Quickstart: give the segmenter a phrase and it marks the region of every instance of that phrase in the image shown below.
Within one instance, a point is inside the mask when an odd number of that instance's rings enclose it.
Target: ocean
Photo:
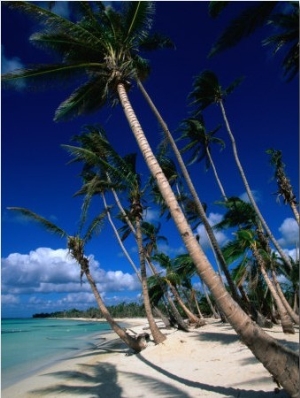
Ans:
[[[63,359],[71,358],[76,355],[81,351],[95,347],[101,340],[101,333],[112,330],[107,322],[100,322],[58,319],[42,319],[33,318],[29,319],[1,319],[1,381],[2,389],[7,387],[33,374],[42,368],[45,368]]]

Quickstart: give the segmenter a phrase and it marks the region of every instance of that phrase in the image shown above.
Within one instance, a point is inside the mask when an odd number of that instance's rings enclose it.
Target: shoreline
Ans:
[[[70,358],[59,362],[36,373],[14,385],[2,390],[1,398],[74,397],[100,397],[107,396],[111,398],[165,397],[180,398],[212,397],[219,398],[229,397],[252,398],[287,398],[288,396],[284,390],[275,393],[276,386],[267,370],[256,359],[247,347],[240,342],[238,337],[229,324],[222,324],[219,320],[209,319],[206,326],[196,329],[192,329],[187,333],[173,329],[167,330],[162,326],[162,332],[167,335],[167,340],[162,344],[156,346],[151,340],[147,348],[139,354],[133,354],[112,330],[100,334],[103,340],[92,349],[84,350]],[[281,342],[296,350],[299,345],[299,328],[295,335],[283,335],[280,326],[274,326],[271,330],[265,330]],[[116,320],[127,328],[139,333],[147,328],[148,324],[146,318],[125,318]]]
[[[4,371],[2,371],[1,392],[3,392],[13,386],[22,382],[27,379],[35,376],[41,372],[45,372],[50,368],[54,367],[58,364],[72,359],[73,353],[71,351],[61,354],[56,353],[45,361],[44,357],[37,359],[33,362],[33,367],[29,369],[27,364],[19,364],[17,372],[3,375]],[[91,345],[94,347],[89,349],[86,347],[79,348],[76,355],[80,357],[80,356],[87,352],[93,353],[97,348],[114,340],[119,340],[119,338],[111,328],[105,319],[75,318],[63,318],[47,317],[46,320],[83,322],[87,323],[91,321],[106,324],[108,325],[108,329],[101,330],[97,332],[93,332],[86,335],[86,338],[91,340]],[[137,324],[148,322],[145,318],[119,318],[115,320],[124,328],[134,326]],[[44,318],[37,318],[38,321]],[[31,320],[35,318],[27,318]],[[127,320],[127,322],[123,322]],[[4,378],[8,377],[8,379]]]

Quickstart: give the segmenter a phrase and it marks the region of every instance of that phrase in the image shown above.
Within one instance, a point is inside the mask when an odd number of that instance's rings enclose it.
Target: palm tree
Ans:
[[[282,160],[282,152],[271,148],[265,152],[270,155],[270,162],[272,166],[273,166],[275,170],[274,177],[276,180],[278,187],[278,192],[276,193],[278,197],[282,196],[285,204],[289,204],[294,214],[296,220],[298,224],[300,223],[299,216],[299,212],[297,208],[297,201],[290,182],[285,172],[285,165]]]
[[[204,124],[204,120],[202,115],[198,115],[197,117],[184,120],[181,124],[180,129],[182,131],[181,140],[188,139],[189,141],[181,150],[182,154],[188,151],[192,151],[191,159],[189,164],[200,161],[205,160],[206,170],[208,170],[210,166],[212,169],[223,198],[226,202],[227,199],[224,188],[221,182],[217,172],[216,167],[212,158],[210,146],[212,144],[216,144],[220,145],[222,149],[226,146],[223,140],[215,136],[216,132],[219,130],[220,126],[213,130],[214,131],[207,132]]]
[[[240,160],[239,157],[235,138],[231,130],[227,117],[224,105],[224,98],[233,91],[236,86],[240,83],[241,79],[235,80],[228,88],[224,89],[220,86],[217,76],[212,71],[206,70],[200,74],[195,78],[192,91],[189,96],[192,100],[192,103],[197,107],[196,112],[197,113],[202,111],[210,105],[215,104],[219,105],[220,107],[227,131],[231,141],[234,158],[249,199],[268,236],[286,263],[291,267],[290,261],[273,235],[261,213],[254,198]]]
[[[115,190],[124,191],[127,187],[123,178],[119,177],[113,181],[110,177],[109,173],[117,167],[112,165],[120,157],[112,148],[108,141],[104,130],[99,125],[95,126],[86,126],[81,135],[76,135],[71,140],[76,142],[81,146],[62,145],[73,157],[69,164],[76,162],[83,162],[84,164],[81,175],[83,182],[83,186],[73,196],[85,195],[84,202],[82,206],[82,223],[86,218],[86,214],[93,196],[97,195],[101,196],[104,207],[106,211],[108,220],[112,228],[118,242],[125,256],[131,265],[140,281],[141,279],[139,272],[135,264],[123,243],[112,217],[111,212],[112,206],[107,205],[106,192],[112,192],[119,206],[120,201]],[[125,176],[131,181],[130,174]]]
[[[259,28],[263,26],[270,26],[274,28],[275,34],[268,37],[262,41],[262,45],[270,45],[274,46],[274,55],[280,50],[285,48],[286,52],[282,64],[284,75],[288,81],[292,80],[299,72],[299,3],[295,1],[282,2],[280,1],[261,1],[252,6],[248,7],[232,20],[229,25],[223,32],[211,49],[209,58],[225,50],[238,44],[244,38],[252,34]],[[209,12],[212,17],[217,17],[223,9],[232,2],[211,1],[209,4]]]
[[[161,252],[157,252],[152,258],[152,259],[160,264],[160,266],[166,270],[165,276],[162,277],[168,286],[175,299],[184,312],[188,318],[190,323],[196,324],[200,324],[199,318],[189,310],[182,299],[178,291],[178,286],[180,283],[180,276],[177,272],[176,273],[172,264],[172,260],[166,254]]]
[[[62,238],[67,238],[67,246],[72,257],[76,260],[80,267],[80,279],[84,276],[86,277],[94,295],[99,308],[101,312],[115,333],[131,348],[137,352],[139,352],[146,347],[142,338],[135,338],[129,335],[113,318],[107,308],[98,290],[94,279],[90,272],[88,257],[85,255],[84,250],[86,243],[91,239],[93,234],[100,228],[103,220],[106,215],[106,212],[99,214],[91,223],[83,237],[80,237],[80,231],[74,236],[69,235],[62,229],[43,217],[42,217],[28,209],[17,207],[10,207],[7,209],[16,211],[40,224],[48,231],[54,233]]]
[[[290,294],[291,298],[293,302],[293,311],[297,314],[299,315],[299,258],[293,259],[291,257],[292,269],[292,270],[288,269],[282,261],[281,262],[279,257],[279,264],[278,264],[281,274],[285,276],[289,282],[289,283],[286,288],[286,289]]]
[[[165,237],[161,235],[158,235],[160,228],[160,222],[156,225],[150,223],[146,221],[142,221],[140,226],[143,238],[143,249],[146,261],[153,274],[150,284],[152,292],[148,294],[150,295],[152,303],[158,302],[161,298],[165,298],[169,305],[170,306],[171,316],[174,320],[173,319],[172,324],[177,323],[179,329],[184,331],[188,331],[188,328],[181,316],[177,310],[175,305],[167,290],[166,286],[153,263],[153,251],[157,252],[158,249],[157,242],[162,240],[167,241]],[[129,236],[132,231],[136,238],[136,231],[135,227],[133,232],[130,227],[127,223],[118,230],[122,232],[121,240],[125,240]],[[124,219],[123,217],[120,218]],[[149,277],[148,280],[149,283]]]
[[[219,230],[230,227],[237,227],[241,230],[254,230],[260,245],[261,249],[263,249],[265,254],[264,259],[269,265],[277,291],[287,311],[295,323],[299,324],[298,316],[292,309],[286,299],[277,280],[275,269],[277,266],[277,257],[276,253],[272,252],[269,246],[268,241],[261,228],[261,225],[251,204],[243,201],[238,198],[233,197],[222,204],[229,210],[225,214],[222,221],[214,227]]]
[[[267,253],[262,250],[252,230],[243,230],[241,229],[236,232],[236,239],[228,243],[223,249],[224,254],[226,258],[230,261],[234,260],[244,254],[245,250],[250,249],[258,264],[263,277],[270,291],[275,302],[280,316],[282,328],[284,333],[295,333],[291,319],[282,301],[279,296],[277,291],[270,279],[266,269],[266,263],[265,258]]]
[[[165,135],[166,139],[170,145],[178,163],[182,174],[192,197],[193,203],[198,214],[204,226],[214,253],[217,258],[218,265],[220,264],[222,270],[225,276],[231,291],[233,297],[236,302],[242,305],[236,287],[233,282],[224,259],[222,253],[211,226],[206,215],[204,204],[202,203],[191,179],[184,161],[174,139],[165,122],[140,80],[137,80],[138,85],[150,108],[156,117]]]
[[[141,203],[142,191],[140,187],[140,179],[135,170],[136,154],[132,154],[128,155],[123,158],[119,156],[115,150],[110,146],[108,141],[103,136],[103,131],[101,137],[97,131],[93,132],[79,139],[84,144],[82,148],[66,145],[63,146],[76,157],[72,161],[84,160],[83,177],[88,179],[88,185],[85,183],[83,190],[87,192],[87,202],[89,202],[91,197],[96,194],[101,194],[105,208],[107,207],[104,191],[108,186],[123,187],[127,187],[129,198],[131,203],[130,218],[135,221],[136,239],[139,249],[140,266],[141,270],[140,280],[142,285],[145,309],[151,332],[155,343],[158,344],[167,338],[162,334],[155,322],[151,309],[147,284],[144,249],[142,245],[141,218],[142,220],[143,207]],[[127,258],[138,274],[138,272],[127,251],[112,221],[109,211],[108,214],[109,220],[121,247]],[[90,184],[91,170],[89,169],[97,167],[99,174],[93,175],[92,184]],[[109,175],[109,181],[106,180]]]
[[[55,121],[96,110],[115,99],[120,101],[129,125],[151,173],[155,179],[184,243],[194,262],[198,272],[214,296],[216,301],[235,330],[257,358],[292,396],[298,396],[299,379],[298,368],[298,355],[284,347],[256,325],[250,319],[231,297],[220,281],[193,234],[182,212],[174,194],[156,159],[129,100],[128,94],[131,76],[146,77],[149,71],[146,63],[138,55],[137,50],[147,47],[153,49],[153,45],[149,46],[149,30],[155,4],[147,2],[125,2],[126,9],[122,14],[111,8],[105,8],[102,3],[96,2],[97,16],[93,11],[90,2],[79,3],[85,18],[73,23],[33,4],[20,2],[6,2],[10,6],[33,14],[40,21],[47,23],[47,31],[33,35],[34,41],[65,56],[59,65],[41,66],[28,70],[19,71],[5,75],[4,80],[16,81],[20,79],[29,80],[42,76],[47,77],[55,75],[61,77],[74,77],[76,71],[84,73],[90,79],[73,92],[69,98],[60,105],[56,112]],[[157,35],[152,42],[158,47]]]
[[[298,325],[299,325],[299,317],[297,313],[293,310],[290,304],[285,296],[281,286],[278,279],[278,271],[280,264],[280,260],[277,255],[276,253],[268,253],[268,257],[267,259],[269,266],[271,270],[273,282],[276,288],[278,294],[283,304],[292,320]]]

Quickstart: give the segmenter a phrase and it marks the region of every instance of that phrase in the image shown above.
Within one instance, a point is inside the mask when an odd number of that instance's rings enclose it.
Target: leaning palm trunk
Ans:
[[[124,84],[118,83],[117,89],[124,112],[139,147],[149,169],[153,177],[156,181],[162,195],[167,205],[188,252],[192,259],[199,275],[210,290],[215,298],[216,302],[234,329],[255,356],[286,390],[293,398],[298,398],[299,394],[299,372],[298,365],[299,357],[296,353],[285,347],[262,330],[258,325],[254,324],[246,313],[237,304],[223,286],[193,234],[191,229],[183,214],[175,196],[166,178],[151,149],[139,122],[130,103]]]
[[[200,319],[194,314],[190,311],[184,303],[177,290],[175,286],[173,286],[171,282],[168,280],[167,279],[167,283],[172,293],[179,305],[182,309],[188,318],[189,322],[193,324],[198,324],[200,321]]]
[[[175,155],[187,185],[194,200],[197,208],[197,211],[202,221],[205,228],[214,253],[216,254],[219,263],[225,276],[231,291],[233,297],[240,305],[241,303],[237,289],[232,279],[225,260],[223,256],[222,252],[216,239],[213,230],[208,221],[205,211],[194,186],[184,162],[175,142],[166,124],[140,81],[141,80],[137,80],[138,85],[142,92],[151,109],[157,118],[170,144]]]
[[[134,235],[135,239],[137,240],[136,230],[131,222],[124,209],[115,190],[112,190],[112,192],[118,207],[120,210],[125,220],[131,231]],[[170,310],[176,321],[181,330],[188,331],[187,327],[176,308],[175,305],[170,305]],[[159,280],[160,280],[157,272],[147,253],[145,253],[145,259],[148,264],[149,267],[153,274],[157,276],[159,282]],[[166,296],[166,292],[162,283],[161,285],[162,291],[163,291],[165,296]],[[169,305],[172,300],[170,297],[166,297],[169,303]],[[168,323],[164,322],[166,325],[166,327],[168,327]],[[108,178],[110,180],[109,175]]]
[[[145,259],[145,255],[143,246],[142,241],[142,235],[139,216],[136,216],[136,232],[137,242],[139,253],[141,273],[142,285],[144,304],[145,310],[149,325],[155,344],[159,344],[166,340],[166,336],[160,331],[157,325],[153,316],[151,306],[148,289],[147,282],[146,268]]]
[[[293,321],[298,325],[299,325],[299,316],[294,312],[286,298],[282,290],[278,280],[277,277],[276,273],[273,269],[272,271],[272,279],[273,279],[276,290],[286,310]]]
[[[211,166],[216,180],[222,196],[225,202],[227,202],[228,199],[226,195],[225,191],[218,174],[214,163],[209,149],[210,148],[206,148],[206,153],[209,160],[209,162]]]
[[[131,337],[124,329],[119,326],[117,322],[115,322],[105,305],[99,293],[94,280],[89,270],[88,264],[88,260],[84,257],[85,263],[83,266],[81,263],[81,267],[86,277],[94,295],[97,303],[102,314],[111,327],[114,332],[131,348],[135,351],[139,352],[146,347],[143,339],[135,338]]]
[[[196,294],[196,293],[193,289],[192,293],[195,305],[197,309],[200,319],[204,320],[204,317],[199,306]]]
[[[238,153],[234,136],[231,131],[231,129],[228,121],[223,102],[222,100],[217,101],[220,105],[223,117],[226,127],[228,133],[231,141],[234,157],[243,182],[249,199],[254,209],[266,232],[268,236],[280,254],[283,260],[290,269],[293,269],[290,261],[275,238],[270,230],[259,209],[253,196],[250,188],[245,174],[242,166],[239,159]]]
[[[105,210],[106,210],[107,216],[110,224],[113,230],[119,244],[125,256],[131,265],[135,272],[140,282],[141,282],[141,277],[137,268],[130,255],[129,254],[122,241],[115,225],[112,219],[109,208],[107,204],[106,199],[104,193],[101,194]]]
[[[202,284],[203,290],[208,304],[215,319],[219,319],[220,317],[220,316],[213,305],[210,298],[206,287],[204,283],[200,280]]]
[[[253,254],[257,260],[263,277],[267,285],[274,300],[280,317],[282,329],[284,333],[290,334],[294,334],[295,332],[291,319],[286,309],[281,300],[275,287],[269,277],[267,272],[265,268],[264,261],[259,252],[255,244],[254,243],[251,247]]]
[[[163,297],[166,299],[169,304],[171,313],[175,320],[178,326],[181,330],[188,331],[188,327],[181,316],[168,292],[168,290],[164,283],[161,282],[161,279],[155,267],[147,254],[146,255],[146,259],[151,270],[154,276],[156,277],[161,289],[163,293]]]
[[[106,199],[104,193],[102,193],[102,197],[109,221],[117,239],[120,246],[124,254],[133,268],[138,278],[142,285],[142,279],[140,274],[136,266],[124,245],[110,214],[109,208],[107,205]],[[112,191],[116,202],[128,225],[136,238],[136,234],[135,230],[126,213],[119,199],[117,194],[113,188]],[[169,322],[163,314],[156,307],[156,311],[159,315],[167,328],[171,327]],[[110,180],[109,175],[108,178]]]

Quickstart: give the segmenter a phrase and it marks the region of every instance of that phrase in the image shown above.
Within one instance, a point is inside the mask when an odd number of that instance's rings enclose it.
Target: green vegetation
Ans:
[[[50,317],[55,318],[77,318],[100,319],[104,319],[103,315],[99,309],[95,307],[91,307],[86,310],[79,310],[75,308],[69,310],[59,311],[48,313],[37,313],[33,315],[33,318],[46,318]],[[145,310],[143,304],[133,303],[126,303],[124,302],[119,304],[107,307],[109,311],[114,318],[125,318],[146,317]]]

